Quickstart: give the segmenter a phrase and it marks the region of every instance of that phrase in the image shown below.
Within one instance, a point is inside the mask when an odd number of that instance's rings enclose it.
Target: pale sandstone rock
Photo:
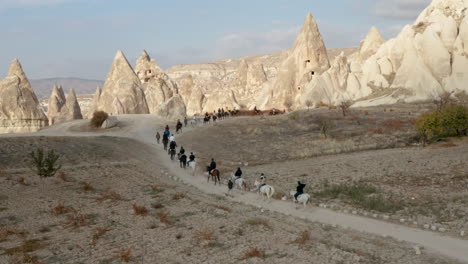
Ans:
[[[359,58],[362,62],[363,61],[367,60],[370,56],[374,55],[379,48],[385,41],[384,39],[377,28],[373,26],[368,33],[365,39],[361,42],[359,52]]]
[[[187,116],[186,115],[186,108],[182,98],[180,95],[175,95],[166,102],[163,104],[159,106],[159,110],[157,113],[158,115],[167,119],[182,119]]]
[[[135,73],[122,52],[118,51],[115,57],[112,65],[104,85],[97,105],[94,109],[99,110],[103,110],[111,115],[128,114],[147,114],[149,111],[144,92],[141,86],[141,81]]]
[[[58,85],[54,85],[51,95],[49,98],[48,105],[47,113],[49,121],[49,125],[51,125],[55,123],[56,119],[59,115],[62,108],[65,104],[66,103],[66,99],[62,87]]]
[[[62,122],[80,119],[84,119],[83,118],[79,104],[74,89],[70,89],[70,91],[66,99],[66,103],[65,104],[61,109],[59,116],[58,116],[56,121],[58,122]]]
[[[45,114],[39,104],[36,96],[18,60],[14,60],[11,64],[8,75],[5,79],[0,80],[0,133],[35,132],[48,125],[48,120]]]

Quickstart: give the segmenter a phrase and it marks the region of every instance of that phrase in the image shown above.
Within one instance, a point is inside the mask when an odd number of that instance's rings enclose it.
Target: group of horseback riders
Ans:
[[[164,150],[167,150],[167,145],[169,142],[169,149],[168,151],[172,159],[174,158],[176,151],[177,144],[173,133],[172,135],[167,124],[163,133],[162,140],[164,146]],[[190,153],[189,157],[185,154],[185,150],[182,145],[178,154],[178,158],[180,162],[180,167],[185,168],[190,165],[191,162],[195,162],[195,156],[193,152]],[[298,181],[297,183],[296,192],[294,195],[294,200],[297,201],[298,196],[304,193],[304,189],[306,185]],[[266,181],[267,179],[263,172],[260,176],[260,184],[255,191],[259,191],[262,187],[266,185]],[[207,169],[210,174],[217,169],[217,165],[214,159],[212,157],[210,164]],[[241,179],[243,172],[239,166],[234,174],[235,180]],[[158,131],[156,134],[156,140],[159,145],[161,137]],[[180,120],[177,120],[176,128],[182,128],[182,124]],[[187,118],[184,119],[185,126],[187,126]],[[219,109],[219,113],[223,113],[223,110]],[[206,113],[205,118],[209,117],[208,113]],[[232,188],[232,182],[229,186]],[[257,111],[256,106],[254,111]],[[216,114],[212,117],[215,118]]]

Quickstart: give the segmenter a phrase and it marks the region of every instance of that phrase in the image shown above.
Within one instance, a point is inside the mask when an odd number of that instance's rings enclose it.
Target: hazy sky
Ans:
[[[185,64],[273,52],[290,48],[308,11],[313,13],[328,48],[357,46],[372,25],[377,26],[386,39],[396,35],[403,25],[412,23],[418,14],[429,4],[429,0],[231,0],[31,0],[0,0],[0,76],[4,76],[12,59],[19,58],[29,78],[74,77],[104,80],[117,49],[123,50],[132,65],[143,49],[147,50],[164,69],[176,64]]]

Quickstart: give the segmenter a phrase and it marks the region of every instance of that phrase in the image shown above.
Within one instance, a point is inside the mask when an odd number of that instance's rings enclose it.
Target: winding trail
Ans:
[[[387,236],[412,243],[427,250],[468,263],[468,241],[446,236],[441,234],[367,218],[355,215],[351,215],[333,211],[328,209],[313,207],[295,209],[291,201],[280,201],[276,200],[264,201],[255,193],[246,193],[234,192],[234,196],[227,199],[246,204],[312,221],[338,226],[376,235]],[[166,172],[167,176],[175,177],[184,183],[191,185],[206,193],[225,196],[227,190],[226,186],[215,186],[211,183],[207,185],[205,177],[192,176],[190,169],[183,170],[178,166],[178,162],[171,162],[168,156],[162,149],[162,145],[157,145],[154,137],[156,129],[162,130],[166,122],[152,115],[127,115],[118,117],[126,123],[126,127],[116,132],[111,132],[103,134],[90,133],[68,132],[70,127],[84,121],[75,121],[57,125],[33,134],[24,134],[19,136],[93,136],[102,135],[132,138],[143,142],[150,146],[159,150],[156,158],[160,160],[162,164],[166,164]],[[5,135],[14,137],[19,135]]]

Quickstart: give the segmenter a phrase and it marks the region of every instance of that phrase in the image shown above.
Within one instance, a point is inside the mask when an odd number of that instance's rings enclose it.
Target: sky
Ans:
[[[396,36],[403,26],[412,23],[418,15],[431,1],[427,0],[336,0],[330,1],[312,0],[129,0],[0,0],[0,76],[6,75],[11,60],[19,58],[29,79],[64,77],[74,77],[87,79],[104,80],[117,50],[122,50],[132,65],[145,48],[164,70],[174,65],[207,62],[222,59],[269,53],[291,48],[308,12],[314,15],[327,47],[334,48],[357,46],[367,33],[371,26],[376,26],[386,39]]]

